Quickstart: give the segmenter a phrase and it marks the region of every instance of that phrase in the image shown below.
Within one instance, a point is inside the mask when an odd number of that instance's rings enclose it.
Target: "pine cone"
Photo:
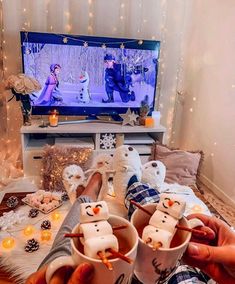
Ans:
[[[39,247],[39,242],[33,238],[33,239],[28,240],[26,245],[24,249],[25,251],[30,253],[38,250],[40,246]]]
[[[17,197],[16,196],[12,196],[8,198],[6,202],[7,207],[12,208],[14,208],[18,205],[19,201]]]
[[[31,208],[33,209],[30,209],[28,216],[29,217],[33,218],[37,217],[38,213],[39,215],[39,210],[37,209]]]
[[[69,197],[67,193],[65,192],[64,192],[61,197],[62,202],[63,201],[65,201],[69,200]]]
[[[44,220],[41,225],[41,229],[44,230],[52,229],[51,228],[51,222],[48,220]]]

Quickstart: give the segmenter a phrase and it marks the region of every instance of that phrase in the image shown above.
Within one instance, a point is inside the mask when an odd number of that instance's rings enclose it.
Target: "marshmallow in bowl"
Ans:
[[[162,246],[162,248],[169,248],[173,235],[173,234],[165,230],[160,229],[150,225],[149,225],[145,227],[143,231],[142,238],[144,242],[148,242],[148,245],[152,245],[153,246],[156,244],[160,243]]]
[[[119,250],[118,242],[117,238],[113,235],[103,235],[105,236],[101,236],[87,239],[84,243],[84,252],[86,256],[97,259],[100,259],[98,255],[97,254],[99,251],[104,252],[108,249],[111,248],[117,251]]]
[[[176,230],[175,227],[178,223],[178,220],[167,214],[159,210],[156,210],[152,216],[149,221],[149,224],[160,229],[166,230],[167,231],[173,234],[175,231]]]

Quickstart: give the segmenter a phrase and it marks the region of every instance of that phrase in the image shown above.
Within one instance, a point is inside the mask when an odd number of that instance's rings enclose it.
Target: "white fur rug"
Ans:
[[[0,265],[13,276],[14,276],[18,283],[23,284],[29,275],[36,271],[41,262],[49,251],[59,227],[61,224],[70,207],[70,203],[68,201],[59,208],[57,210],[61,213],[62,217],[59,222],[52,221],[52,226],[51,230],[53,238],[47,242],[40,241],[40,230],[40,226],[43,220],[49,219],[51,222],[51,214],[46,215],[41,213],[35,218],[29,218],[23,223],[17,226],[10,232],[16,240],[16,245],[14,249],[10,251],[10,252],[1,248],[2,253],[0,256]],[[181,186],[177,184],[170,185],[164,184],[160,191],[162,192],[167,190],[183,196],[187,202],[186,215],[190,214],[194,205],[200,205],[204,214],[211,215],[206,205],[194,195],[193,191],[189,187]],[[107,197],[106,200],[108,202],[109,208],[111,213],[125,217],[127,212],[124,206],[115,202],[115,198],[111,197]],[[40,242],[40,247],[38,251],[31,253],[24,252],[24,247],[27,240],[34,237],[39,240]],[[22,232],[23,228],[28,224],[32,224],[36,229],[35,234],[29,237],[25,237]],[[5,237],[10,235],[5,232],[0,232],[0,242]],[[23,206],[19,210],[23,212],[28,212],[31,207]]]

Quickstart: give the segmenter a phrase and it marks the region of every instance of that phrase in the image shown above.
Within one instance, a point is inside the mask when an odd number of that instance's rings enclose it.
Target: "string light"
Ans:
[[[49,241],[50,240],[52,235],[51,231],[47,230],[42,230],[41,233],[41,240],[44,241]]]
[[[3,239],[2,242],[2,247],[6,249],[12,249],[15,245],[15,239],[12,237],[7,237]]]
[[[143,43],[143,40],[139,40],[138,43],[140,45],[144,44]]]
[[[32,225],[28,225],[23,231],[23,232],[25,236],[29,236],[33,234],[35,230],[33,226]]]
[[[61,219],[61,215],[58,211],[54,211],[56,212],[53,212],[51,216],[53,221],[59,221]]]

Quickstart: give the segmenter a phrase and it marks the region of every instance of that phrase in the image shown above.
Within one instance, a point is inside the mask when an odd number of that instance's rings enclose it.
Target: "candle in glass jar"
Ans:
[[[146,117],[145,120],[145,127],[150,127],[148,128],[154,127],[154,119],[151,117]]]
[[[49,117],[49,122],[51,127],[55,127],[58,126],[58,115],[56,113],[52,113]]]

